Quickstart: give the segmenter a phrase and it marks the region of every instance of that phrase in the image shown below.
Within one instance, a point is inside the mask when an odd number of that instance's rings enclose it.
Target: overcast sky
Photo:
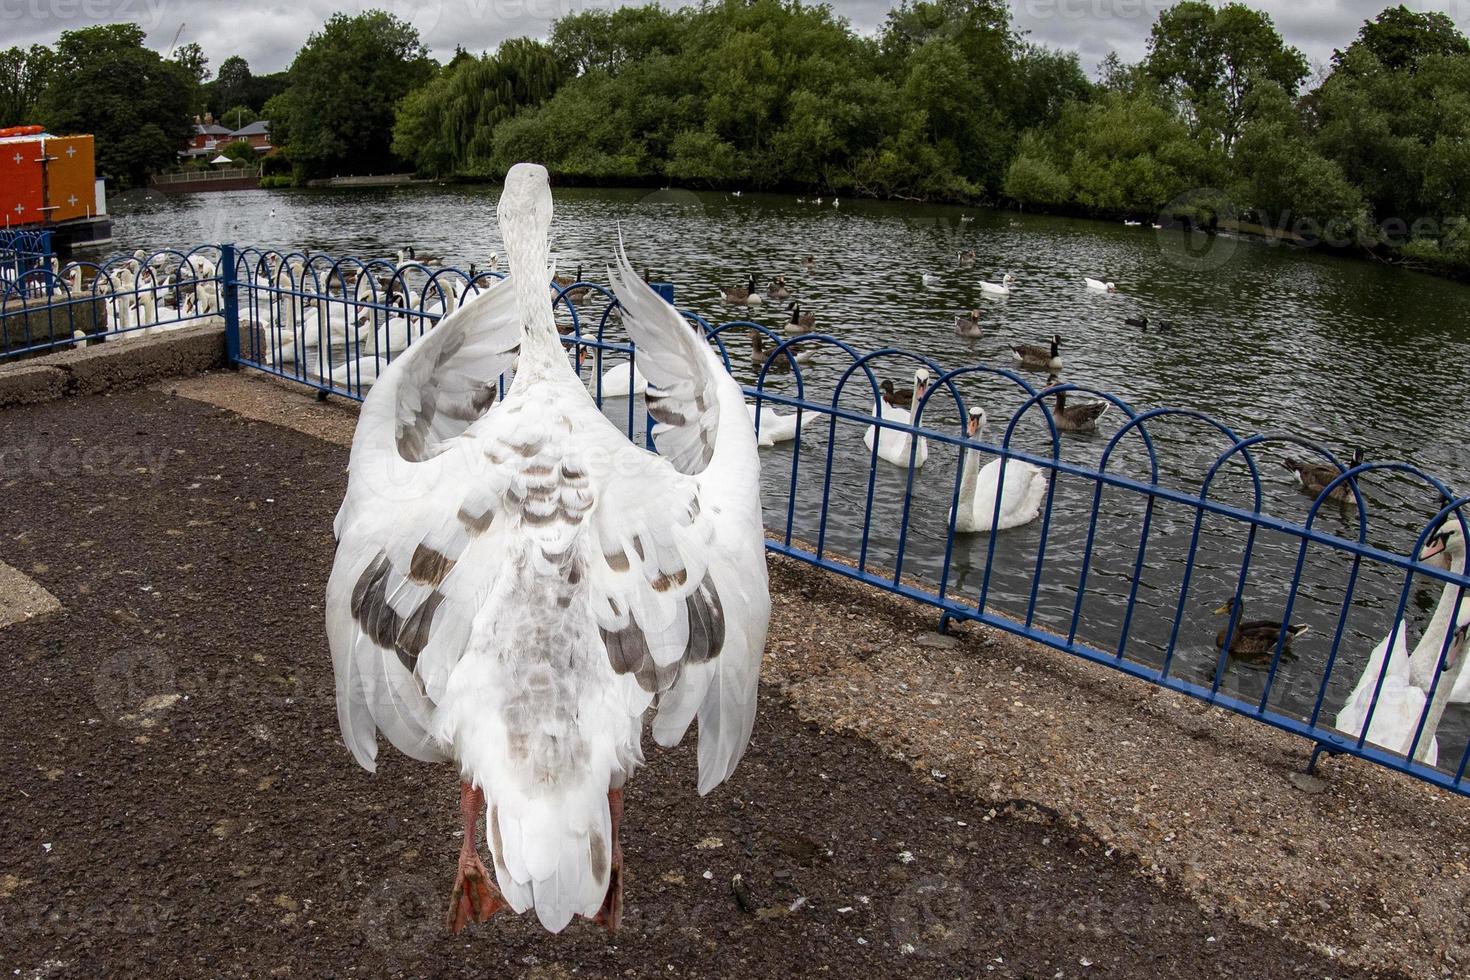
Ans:
[[[304,39],[334,11],[358,12],[376,7],[386,9],[415,24],[439,60],[447,60],[457,43],[477,53],[514,36],[546,37],[554,19],[571,12],[628,5],[620,0],[350,0],[253,0],[0,0],[0,44],[51,43],[61,31],[96,23],[133,21],[147,29],[150,45],[166,54],[182,23],[180,43],[199,42],[205,50],[212,69],[232,53],[244,56],[257,73],[286,68]],[[1089,72],[1111,50],[1130,61],[1140,59],[1151,22],[1173,0],[1013,0],[1014,25],[1046,45],[1077,51]],[[1268,12],[1288,41],[1302,49],[1314,64],[1328,60],[1333,50],[1349,42],[1363,21],[1389,5],[1389,0],[1252,0],[1252,5]],[[896,0],[860,0],[832,5],[860,31],[875,32]],[[1470,32],[1470,0],[1405,0],[1411,9],[1446,11],[1464,31]]]

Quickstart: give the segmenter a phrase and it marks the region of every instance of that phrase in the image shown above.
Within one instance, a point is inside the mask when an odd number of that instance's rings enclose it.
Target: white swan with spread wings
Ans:
[[[447,924],[455,931],[508,905],[518,913],[533,907],[543,926],[557,932],[580,914],[615,930],[621,911],[621,853],[618,844],[623,782],[642,764],[641,725],[650,707],[654,741],[673,746],[698,717],[698,790],[706,793],[732,773],[750,738],[769,610],[755,436],[740,391],[699,335],[620,258],[611,279],[650,386],[646,397],[660,456],[635,446],[603,416],[572,369],[559,340],[548,295],[551,197],[545,169],[521,163],[507,174],[498,214],[510,261],[510,277],[466,302],[387,367],[365,401],[353,445],[347,494],[336,521],[337,551],[327,597],[327,625],[336,673],[338,714],[345,743],[362,766],[374,769],[379,731],[407,756],[457,766],[465,835]],[[490,881],[476,850],[476,823],[484,813],[498,890]],[[503,398],[495,401],[496,381],[519,355],[515,376]]]

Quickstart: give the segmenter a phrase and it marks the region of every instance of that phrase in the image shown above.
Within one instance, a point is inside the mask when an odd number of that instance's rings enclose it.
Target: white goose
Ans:
[[[1105,281],[1089,277],[1085,277],[1084,281],[1088,289],[1110,293],[1115,293],[1117,289],[1116,285],[1110,281]]]
[[[987,281],[980,281],[981,294],[995,296],[1008,296],[1011,292],[1011,287],[1015,280],[1012,274],[1008,273],[1003,276],[1002,282],[997,284]]]
[[[1411,660],[1413,682],[1426,692],[1432,683],[1434,671],[1439,662],[1452,617],[1456,615],[1455,605],[1459,587],[1446,583],[1442,590],[1442,595],[1424,635]],[[1457,518],[1451,515],[1440,532],[1431,537],[1421,555],[1421,561],[1431,562],[1446,570],[1464,573],[1466,569],[1466,541]],[[1450,703],[1470,703],[1470,672],[1461,672],[1450,693]],[[1460,602],[1456,626],[1462,626],[1470,622],[1470,592]]]
[[[759,447],[769,447],[781,442],[790,441],[797,437],[797,413],[781,414],[771,406],[763,404],[760,408],[757,438]],[[746,405],[753,427],[756,423],[757,408],[755,404],[747,402]]]
[[[885,389],[878,399],[874,411],[885,421],[907,424],[912,423],[912,407],[922,401],[928,387],[929,372],[921,368],[915,372],[913,390],[894,392],[890,383],[885,382]],[[878,457],[891,464],[907,468],[911,462],[915,469],[924,466],[928,455],[927,439],[919,436],[917,448],[911,450],[911,434],[900,430],[885,428],[877,435]],[[873,449],[876,426],[867,426],[863,440],[870,453]]]
[[[544,167],[520,163],[507,174],[497,210],[510,264],[509,278],[471,299],[393,362],[364,402],[352,449],[347,495],[335,524],[338,546],[327,594],[327,626],[336,672],[339,720],[345,743],[361,766],[375,768],[377,731],[414,759],[453,763],[461,781],[460,810],[465,832],[447,924],[454,932],[503,908],[534,909],[543,926],[557,932],[579,913],[615,929],[620,918],[622,786],[642,761],[643,716],[654,706],[653,739],[671,747],[698,716],[698,790],[706,793],[730,775],[744,752],[754,721],[758,673],[769,613],[756,443],[738,386],[675,310],[640,281],[622,254],[612,283],[648,374],[658,456],[632,445],[596,407],[561,348],[547,291],[551,197]],[[476,825],[486,807],[497,890],[477,853]],[[487,398],[519,348],[519,367],[504,399]]]
[[[957,513],[951,513],[956,533],[986,532],[1017,527],[1034,521],[1039,515],[1048,481],[1045,471],[1035,465],[1016,459],[1006,460],[1002,486],[1001,459],[996,458],[981,468],[977,453],[964,449],[963,474]],[[966,430],[970,439],[979,440],[988,421],[985,412],[976,406],[970,409]],[[1001,500],[998,517],[996,511],[997,494]]]

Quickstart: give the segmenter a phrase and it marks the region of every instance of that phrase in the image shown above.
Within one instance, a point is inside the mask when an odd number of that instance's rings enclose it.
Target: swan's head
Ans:
[[[1003,284],[1010,285],[1016,281],[1016,277],[1010,273],[1006,273],[1003,277]]]
[[[534,247],[539,244],[541,252],[545,253],[552,214],[552,201],[547,170],[539,164],[521,163],[512,167],[507,174],[497,211],[503,238],[508,246],[513,242]]]
[[[972,439],[978,439],[987,426],[988,419],[984,410],[978,407],[974,407],[969,410],[966,431],[968,436]]]
[[[925,369],[920,368],[916,373],[914,380],[914,399],[916,403],[923,398],[928,390],[930,378],[929,372]]]
[[[1466,556],[1466,541],[1457,516],[1452,513],[1428,539],[1419,555],[1419,561],[1432,563],[1446,570],[1456,570],[1464,567],[1464,560]]]

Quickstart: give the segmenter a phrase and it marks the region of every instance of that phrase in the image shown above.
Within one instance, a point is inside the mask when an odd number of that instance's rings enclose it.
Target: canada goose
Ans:
[[[440,264],[442,260],[442,256],[429,253],[418,253],[413,246],[407,246],[407,255],[408,261],[426,265],[436,265]]]
[[[788,307],[790,314],[789,318],[784,325],[785,332],[789,335],[794,335],[811,332],[815,329],[816,321],[815,313],[811,311],[803,312],[799,303],[793,302]]]
[[[957,259],[957,264],[963,268],[971,268],[975,263],[977,254],[975,249],[969,248],[959,252]]]
[[[972,338],[979,338],[982,334],[980,323],[979,309],[972,309],[968,316],[962,317],[957,316],[954,321],[955,333],[961,337]]]
[[[1295,475],[1300,490],[1314,497],[1320,496],[1327,486],[1340,475],[1341,471],[1329,464],[1303,462],[1287,456],[1280,461],[1282,466]],[[1345,502],[1352,499],[1351,481],[1344,481],[1333,488],[1328,499]],[[1349,468],[1357,467],[1363,463],[1364,455],[1362,447],[1356,447],[1353,451]]]
[[[768,285],[766,293],[767,297],[774,300],[781,300],[789,298],[792,292],[786,282],[784,275],[779,275]]]
[[[1229,652],[1236,656],[1257,657],[1274,652],[1278,641],[1282,634],[1282,626],[1279,622],[1264,620],[1248,621],[1244,620],[1244,604],[1232,598],[1214,611],[1215,615],[1229,615],[1235,612],[1239,618],[1229,642]],[[1308,631],[1306,624],[1291,624],[1286,627],[1283,651],[1289,650],[1291,642]],[[1228,625],[1217,633],[1216,647],[1220,649],[1226,648]]]
[[[727,289],[720,287],[722,298],[728,305],[760,305],[761,297],[757,289],[755,278],[752,274],[745,285]]]
[[[1057,428],[1062,431],[1079,432],[1096,432],[1098,420],[1110,410],[1111,403],[1104,401],[1081,401],[1068,404],[1068,391],[1058,391],[1055,396],[1055,409],[1053,415]],[[1052,377],[1049,381],[1049,386],[1057,383],[1058,378]]]
[[[1141,316],[1132,316],[1123,318],[1125,325],[1140,328],[1146,332],[1150,321],[1146,315]]]
[[[1060,334],[1053,334],[1049,347],[1038,345],[1018,345],[1011,347],[1021,367],[1055,371],[1060,369],[1063,363],[1059,354]]]

